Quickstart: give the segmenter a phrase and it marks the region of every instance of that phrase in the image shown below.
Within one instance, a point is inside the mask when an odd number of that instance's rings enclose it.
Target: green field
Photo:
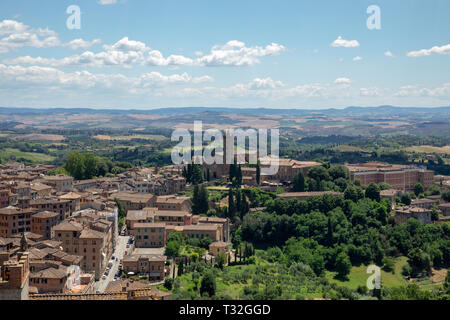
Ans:
[[[93,138],[99,140],[114,141],[130,141],[134,139],[148,140],[151,141],[163,141],[168,139],[168,138],[161,135],[148,135],[143,134],[139,135],[119,136],[99,135],[98,135]]]
[[[327,272],[327,277],[330,281],[347,287],[351,289],[356,289],[360,286],[366,286],[367,279],[369,278],[370,274],[367,273],[367,266],[361,266],[357,267],[353,267],[348,277],[348,280],[344,281],[335,278],[336,272]],[[395,287],[405,285],[408,283],[403,277],[401,273],[403,264],[404,266],[407,262],[407,257],[400,257],[395,260],[395,273],[381,271],[381,277],[382,285],[386,287]]]
[[[40,153],[25,152],[21,152],[21,151],[17,149],[7,148],[8,149],[1,150],[0,153],[0,157],[3,161],[7,161],[11,160],[11,156],[13,156],[17,159],[22,158],[35,163],[45,163],[52,162],[55,158],[52,156]]]

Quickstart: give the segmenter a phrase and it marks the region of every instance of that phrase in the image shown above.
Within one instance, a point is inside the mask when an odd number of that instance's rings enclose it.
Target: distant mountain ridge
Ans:
[[[134,109],[127,110],[121,109],[104,109],[82,108],[42,108],[44,109],[24,108],[0,107],[0,114],[5,115],[31,115],[54,114],[62,113],[67,114],[108,114],[112,115],[133,114],[172,115],[185,115],[211,112],[212,113],[220,113],[246,115],[257,115],[261,116],[268,115],[295,115],[299,116],[310,115],[342,115],[346,116],[369,115],[383,115],[387,116],[396,115],[400,115],[427,114],[440,115],[444,117],[450,117],[450,106],[438,107],[404,107],[386,106],[368,107],[350,106],[343,109],[330,108],[328,109],[280,109],[258,108],[220,108],[198,107],[184,107],[168,108],[146,109],[148,110]]]

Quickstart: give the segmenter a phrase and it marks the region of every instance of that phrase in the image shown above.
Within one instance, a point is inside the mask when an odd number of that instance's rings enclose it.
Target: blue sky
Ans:
[[[359,0],[335,1],[264,0],[226,1],[202,0],[183,1],[115,0],[39,0],[2,0],[0,6],[0,105],[14,107],[143,108],[195,106],[226,107],[310,108],[340,108],[352,105],[371,106],[388,104],[402,106],[450,106],[450,0],[371,1]],[[81,29],[68,29],[66,8],[76,4],[81,10]],[[381,15],[381,30],[368,30],[366,23],[370,15],[366,11],[370,5],[378,5]]]

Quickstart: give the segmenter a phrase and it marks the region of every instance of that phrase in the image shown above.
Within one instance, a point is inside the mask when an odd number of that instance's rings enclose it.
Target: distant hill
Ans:
[[[444,107],[432,107],[428,108],[420,107],[401,107],[389,106],[367,107],[351,106],[344,109],[337,109],[333,108],[316,110],[312,109],[278,109],[256,108],[224,108],[192,107],[165,108],[142,110],[100,109],[80,108],[48,108],[44,109],[24,108],[0,107],[0,115],[33,115],[56,114],[107,114],[111,115],[132,114],[171,115],[184,115],[204,113],[207,112],[246,115],[254,115],[258,116],[269,115],[287,115],[294,116],[317,115],[324,114],[322,115],[363,116],[390,116],[394,115],[399,116],[405,115],[409,116],[416,115],[438,115],[445,118],[450,116],[450,106]]]

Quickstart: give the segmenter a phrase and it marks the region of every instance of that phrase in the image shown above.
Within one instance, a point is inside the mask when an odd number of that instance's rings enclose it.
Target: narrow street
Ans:
[[[126,236],[119,236],[118,239],[116,249],[113,254],[113,256],[118,259],[114,259],[113,264],[110,270],[108,275],[105,280],[101,279],[95,283],[95,288],[96,292],[103,293],[106,289],[109,283],[114,280],[115,275],[118,271],[119,264],[121,259],[122,260],[127,249],[127,245],[130,237]]]

